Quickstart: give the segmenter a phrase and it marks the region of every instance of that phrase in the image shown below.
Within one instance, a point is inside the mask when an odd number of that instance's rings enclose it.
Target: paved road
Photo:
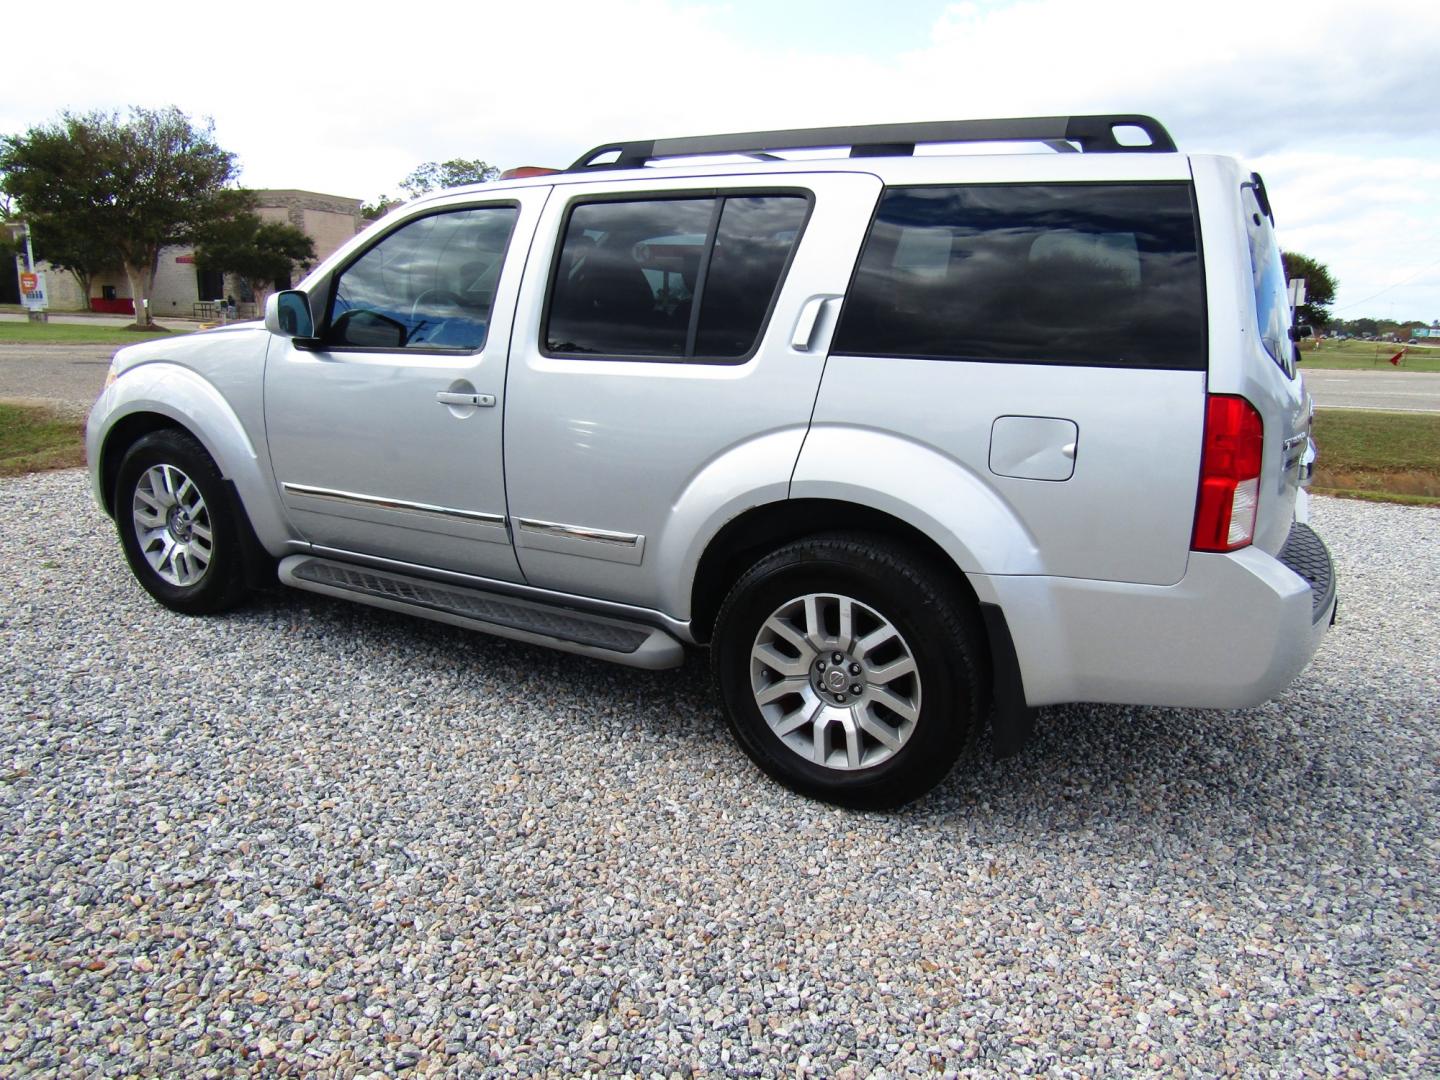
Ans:
[[[0,344],[0,399],[42,400],[70,411],[86,412],[102,390],[110,359],[118,347],[107,345],[64,345]]]
[[[1306,384],[1320,408],[1354,408],[1405,411],[1440,412],[1440,373],[1381,370],[1326,370],[1302,368]]]

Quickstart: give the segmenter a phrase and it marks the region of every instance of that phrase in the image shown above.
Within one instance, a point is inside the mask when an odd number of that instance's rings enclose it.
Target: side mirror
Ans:
[[[1291,340],[1297,342],[1303,339],[1308,339],[1314,337],[1314,330],[1312,326],[1307,324],[1300,324],[1290,326],[1289,335]]]
[[[314,334],[314,324],[307,294],[296,290],[288,290],[270,295],[266,301],[264,324],[267,330],[272,334],[293,339],[297,347],[307,347],[317,343]]]

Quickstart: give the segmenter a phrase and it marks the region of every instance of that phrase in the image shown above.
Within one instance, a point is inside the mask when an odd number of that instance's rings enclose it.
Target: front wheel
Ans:
[[[190,434],[169,428],[146,435],[128,449],[119,468],[113,503],[116,523],[127,562],[138,581],[161,605],[184,614],[208,614],[232,608],[244,598],[246,588],[239,518],[216,463]]]
[[[712,653],[714,677],[736,740],[766,773],[800,793],[848,806],[878,808],[900,805],[928,791],[946,775],[975,730],[983,687],[978,622],[949,579],[920,557],[876,537],[829,535],[793,542],[763,559],[735,583],[717,618]]]

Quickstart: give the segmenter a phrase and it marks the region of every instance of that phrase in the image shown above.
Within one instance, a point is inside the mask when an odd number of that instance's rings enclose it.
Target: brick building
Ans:
[[[257,204],[255,212],[264,220],[286,222],[304,231],[313,240],[318,261],[329,256],[370,222],[361,217],[362,200],[291,189],[256,190]],[[198,311],[197,304],[232,296],[244,301],[239,282],[215,272],[205,272],[196,264],[193,251],[188,245],[161,249],[151,296],[151,316],[190,316]],[[133,313],[130,285],[124,271],[96,276],[88,303],[73,275],[50,269],[43,259],[43,250],[36,250],[38,268],[46,271],[51,311],[94,310]]]

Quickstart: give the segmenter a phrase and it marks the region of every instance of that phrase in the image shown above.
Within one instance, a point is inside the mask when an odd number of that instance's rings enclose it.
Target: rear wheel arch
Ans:
[[[816,534],[838,532],[870,534],[888,543],[905,549],[926,562],[971,606],[979,600],[964,573],[940,544],[919,529],[883,511],[855,503],[824,499],[794,499],[755,507],[727,523],[708,544],[698,564],[692,588],[691,628],[697,642],[708,642],[719,610],[732,585],[756,562],[786,544]]]

